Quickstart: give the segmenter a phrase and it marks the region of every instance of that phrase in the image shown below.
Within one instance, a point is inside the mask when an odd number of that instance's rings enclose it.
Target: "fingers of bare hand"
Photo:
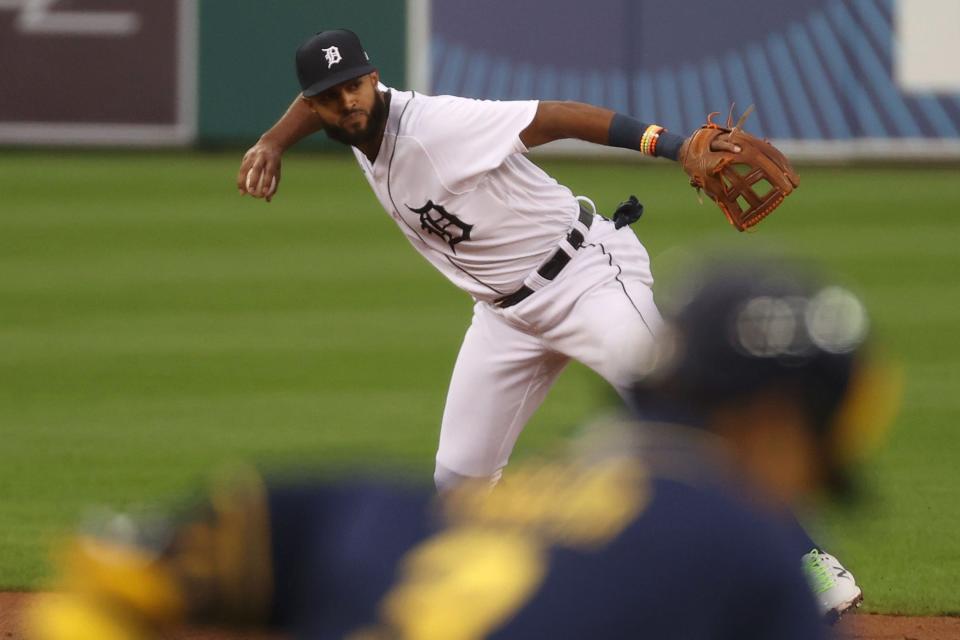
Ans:
[[[275,174],[275,166],[269,160],[262,163],[261,172],[256,186],[257,192],[263,197],[269,198],[271,194],[271,189],[274,184],[276,179]]]
[[[265,198],[267,202],[271,201],[277,190],[278,176],[274,175],[272,178],[270,186],[265,195]]]
[[[238,172],[236,181],[237,187],[241,194],[246,193],[246,180],[249,169],[249,164],[247,158],[245,157],[242,162]]]
[[[246,193],[254,197],[259,197],[259,184],[262,170],[260,165],[255,163],[248,169],[245,180],[245,189]]]

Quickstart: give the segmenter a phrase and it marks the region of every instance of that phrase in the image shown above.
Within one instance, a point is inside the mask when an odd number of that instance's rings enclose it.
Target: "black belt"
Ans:
[[[572,258],[563,248],[557,248],[553,254],[537,270],[537,274],[544,279],[549,280],[555,279]],[[515,305],[533,294],[536,291],[525,284],[515,291],[495,300],[494,305],[501,308],[505,308]],[[575,227],[566,235],[566,242],[575,250],[579,250],[583,245],[585,238],[582,232]],[[579,222],[589,229],[593,221],[595,214],[581,204],[579,216]]]

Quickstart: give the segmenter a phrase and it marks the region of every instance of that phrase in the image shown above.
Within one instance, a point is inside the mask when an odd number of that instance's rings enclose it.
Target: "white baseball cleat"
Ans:
[[[822,612],[827,622],[832,624],[838,621],[843,614],[859,606],[863,600],[862,590],[856,583],[853,575],[841,565],[835,557],[817,549],[813,549],[802,557],[804,570]]]

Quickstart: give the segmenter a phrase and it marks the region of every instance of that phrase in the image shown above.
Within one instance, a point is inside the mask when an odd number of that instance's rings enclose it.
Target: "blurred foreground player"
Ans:
[[[742,262],[711,266],[709,275],[691,279],[672,321],[673,340],[668,335],[660,347],[655,372],[636,387],[632,399],[636,415],[645,423],[704,427],[727,445],[739,474],[752,486],[761,487],[770,507],[782,510],[789,536],[826,621],[831,623],[863,601],[863,595],[853,576],[836,558],[820,549],[790,514],[820,487],[838,497],[850,498],[853,491],[851,469],[877,442],[884,426],[889,422],[899,398],[899,382],[893,371],[867,360],[863,346],[868,330],[868,316],[858,299],[841,287],[819,285],[809,277],[760,264]]]
[[[879,422],[873,413],[891,394],[865,350],[867,319],[859,302],[846,291],[754,265],[712,270],[710,278],[698,283],[672,320],[652,372],[632,395],[647,424],[567,460],[522,466],[492,492],[485,483],[463,485],[438,499],[430,491],[402,490],[379,483],[265,482],[254,474],[214,486],[204,503],[167,522],[134,522],[123,517],[100,531],[76,537],[63,556],[63,594],[46,597],[31,614],[29,633],[37,640],[155,638],[180,621],[286,629],[298,638],[394,639],[561,638],[817,639],[828,635],[797,560],[788,510],[821,489],[843,488],[847,471]]]

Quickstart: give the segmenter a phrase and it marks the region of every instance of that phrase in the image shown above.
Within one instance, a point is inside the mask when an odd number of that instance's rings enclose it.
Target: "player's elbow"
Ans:
[[[535,115],[532,121],[520,135],[521,140],[528,149],[570,136],[563,125],[566,118],[565,112],[569,111],[570,105],[577,104],[569,101],[540,101]]]

